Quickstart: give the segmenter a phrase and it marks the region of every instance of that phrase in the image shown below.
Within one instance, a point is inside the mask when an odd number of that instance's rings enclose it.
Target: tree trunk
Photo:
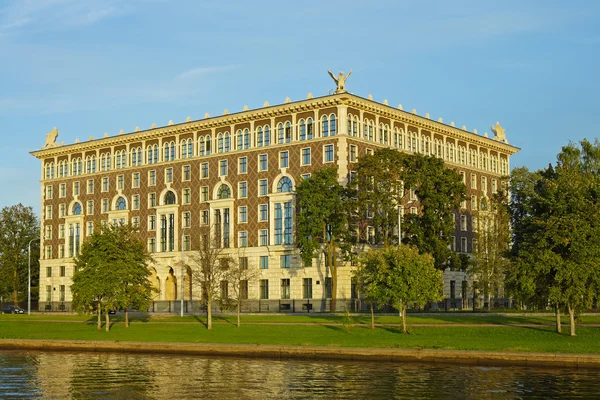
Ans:
[[[491,311],[492,307],[492,301],[491,290],[491,286],[488,290],[487,296],[488,304],[488,311]]]
[[[13,305],[17,306],[18,304],[18,265],[17,263],[14,271],[13,288]],[[17,261],[18,263],[18,259],[17,257]]]
[[[568,307],[570,322],[570,336],[576,336],[575,329],[575,321],[574,314],[575,312],[574,307],[570,306]]]
[[[101,330],[101,307],[100,303],[98,303],[97,308],[97,329],[100,330]]]
[[[125,311],[125,327],[128,328],[129,326],[129,317],[128,308],[126,308]]]
[[[556,325],[556,329],[559,334],[561,333],[562,329],[561,323],[560,308],[558,304],[556,304],[555,307]]]
[[[337,260],[335,252],[335,248],[334,237],[332,236],[329,244],[328,245],[328,253],[327,257],[329,258],[329,264],[331,272],[332,284],[332,288],[330,310],[332,312],[336,312],[337,283]]]
[[[237,310],[237,327],[239,328],[241,324],[240,322],[241,304],[241,299],[238,299]]]
[[[207,329],[210,330],[212,329],[212,296],[209,295],[207,299]]]
[[[407,333],[406,314],[406,303],[403,303],[401,307],[402,319],[402,333],[405,334]]]
[[[106,332],[109,332],[110,328],[110,321],[109,312],[108,308],[106,308],[105,313],[105,328]]]
[[[371,312],[371,329],[374,329],[375,325],[374,318],[374,305],[372,302],[370,306]]]

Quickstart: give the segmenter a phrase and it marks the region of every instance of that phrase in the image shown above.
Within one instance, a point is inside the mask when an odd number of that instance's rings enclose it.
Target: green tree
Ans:
[[[248,298],[248,282],[251,282],[259,278],[260,274],[260,269],[248,269],[247,257],[240,257],[237,263],[232,262],[226,274],[227,281],[231,283],[232,287],[232,298],[236,306],[237,320],[237,327],[240,327],[241,323],[241,308],[242,302]]]
[[[3,208],[0,212],[0,282],[0,295],[10,297],[14,305],[27,298],[28,274],[28,246],[31,241],[32,252],[31,257],[32,287],[38,287],[39,267],[39,241],[40,235],[39,222],[31,207],[26,207],[21,204]]]
[[[105,326],[107,332],[110,328],[110,322],[109,311],[118,308],[124,308],[126,312],[126,326],[128,326],[128,307],[143,308],[152,301],[153,289],[149,279],[150,273],[148,266],[151,259],[146,249],[144,242],[132,226],[114,226],[108,225],[94,233],[82,244],[80,253],[75,257],[75,272],[71,289],[73,296],[73,308],[83,313],[89,313],[95,309],[98,316],[98,329],[101,329],[101,311],[105,312]]]
[[[408,304],[423,306],[428,302],[441,300],[443,296],[443,282],[442,271],[435,269],[433,257],[427,254],[421,254],[415,246],[399,245],[370,250],[360,256],[360,266],[358,276],[367,289],[368,296],[377,299],[379,303],[384,304],[389,303],[399,310],[402,318],[402,332],[407,334],[406,311]]]
[[[200,227],[199,234],[199,245],[198,249],[190,253],[190,259],[196,264],[196,268],[192,268],[192,272],[191,277],[192,281],[202,288],[202,296],[206,302],[207,310],[207,329],[212,329],[212,306],[214,301],[220,298],[220,294],[221,282],[227,280],[228,274],[233,267],[235,263],[234,259],[229,255],[223,245],[221,238],[216,233],[217,229],[208,226]]]
[[[332,284],[332,293],[331,310],[336,311],[337,286],[338,280],[338,259],[348,254],[350,245],[348,238],[346,202],[344,187],[337,182],[337,168],[322,168],[314,173],[310,178],[302,181],[296,188],[298,209],[297,224],[297,245],[300,250],[300,254],[304,264],[310,266],[313,258],[317,257],[319,251],[323,251],[326,258],[326,264],[331,272]]]
[[[500,189],[489,199],[483,197],[480,202],[479,210],[474,212],[475,222],[473,227],[476,232],[476,246],[469,271],[474,280],[478,282],[479,289],[483,289],[484,295],[487,299],[488,309],[492,308],[492,294],[495,289],[503,287],[504,277],[510,263],[508,258],[510,247],[510,213],[508,199],[508,192],[502,184]]]

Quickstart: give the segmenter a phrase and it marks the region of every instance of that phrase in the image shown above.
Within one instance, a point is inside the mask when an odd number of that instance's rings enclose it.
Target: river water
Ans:
[[[0,355],[0,399],[24,398],[73,399],[185,399],[190,398],[239,400],[244,399],[434,399],[591,398],[600,398],[600,370],[551,369],[520,367],[488,367],[410,363],[281,360],[261,359],[110,353],[30,352],[1,350]]]

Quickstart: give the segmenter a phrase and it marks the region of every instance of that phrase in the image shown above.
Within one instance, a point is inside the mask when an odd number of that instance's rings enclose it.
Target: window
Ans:
[[[357,146],[355,145],[350,145],[349,148],[349,160],[352,164],[353,163],[357,161]]]
[[[148,176],[149,186],[155,186],[156,184],[156,171],[154,170],[150,170],[148,174],[149,174]]]
[[[312,278],[303,278],[303,298],[306,299],[311,299],[312,297]]]
[[[471,219],[471,228],[472,232],[477,232],[478,230],[478,218],[476,216],[472,216]]]
[[[59,276],[61,277],[65,277],[66,275],[66,267],[64,266],[60,266],[60,272]]]
[[[332,278],[330,277],[326,277],[325,280],[325,297],[328,298],[332,298]]]
[[[281,255],[280,258],[280,267],[283,268],[290,268],[291,262],[291,256],[289,255]]]
[[[239,182],[238,185],[238,192],[239,198],[247,198],[247,182],[243,181],[245,182]]]
[[[247,158],[245,157],[240,157],[238,160],[238,172],[239,174],[243,174],[247,173]]]
[[[239,238],[238,247],[247,247],[248,245],[248,238],[247,231],[240,231],[239,234]]]
[[[284,151],[279,153],[280,168],[288,168],[289,166],[289,153],[288,151]]]
[[[267,279],[261,279],[259,283],[260,292],[259,295],[260,299],[267,299],[269,298],[268,281]]]
[[[290,299],[291,292],[290,289],[290,279],[281,279],[281,299]]]
[[[267,246],[269,243],[268,230],[264,229],[261,229],[259,232],[259,245],[262,246]]]
[[[227,160],[220,160],[219,167],[219,176],[227,176],[228,174],[228,164]]]
[[[89,215],[93,215],[94,213],[94,201],[92,200],[88,200],[87,203],[87,214]]]
[[[286,244],[292,244],[292,202],[290,201],[288,202],[275,204],[275,245]]]
[[[217,194],[217,198],[220,199],[226,199],[231,198],[231,191],[230,187],[226,184],[222,184],[219,188]]]
[[[65,300],[65,292],[66,288],[65,285],[59,285],[59,300],[60,302],[64,302]]]
[[[334,145],[332,144],[330,145],[325,145],[324,148],[324,162],[326,163],[335,161],[334,160]]]
[[[190,188],[186,188],[184,189],[183,190],[182,196],[183,202],[183,204],[190,204],[191,200],[191,190]]]
[[[52,205],[47,205],[45,208],[45,219],[52,219]]]
[[[66,197],[66,185],[65,183],[61,183],[60,186],[60,190],[59,197]]]
[[[466,185],[466,175],[464,171],[460,171],[459,173],[461,177],[461,181]]]
[[[173,168],[166,168],[165,173],[165,183],[172,183],[173,181]]]
[[[127,206],[125,198],[121,197],[120,196],[117,200],[116,205],[116,210],[126,210]]]
[[[66,205],[65,203],[61,203],[60,206],[59,214],[61,218],[66,216]]]
[[[65,248],[64,244],[59,244],[59,258],[65,258]]]
[[[60,224],[59,227],[59,239],[63,239],[65,236],[65,226],[64,224]]]
[[[73,183],[73,194],[74,196],[78,196],[80,193],[80,183],[81,182],[77,181]]]
[[[450,280],[450,297],[451,299],[455,299],[456,295],[456,283],[453,279],[451,282]]]
[[[242,206],[238,207],[238,215],[239,223],[247,223],[247,206]]]
[[[77,202],[73,205],[72,215],[81,215],[82,211],[82,208],[81,203]]]
[[[202,187],[201,188],[201,194],[200,198],[201,202],[207,202],[209,199],[209,190],[208,186],[204,186]]]
[[[476,210],[478,209],[477,202],[477,197],[475,196],[471,196],[471,210]]]
[[[191,226],[191,214],[188,210],[188,212],[184,212],[182,218],[183,227],[188,228]]]
[[[259,158],[258,171],[267,171],[268,169],[268,155],[266,154],[261,154],[257,157]]]
[[[260,204],[259,207],[259,221],[267,221],[268,219],[268,204]]]
[[[44,228],[46,228],[45,237],[46,240],[51,240],[52,238],[52,225],[48,225]]]
[[[191,167],[190,165],[186,165],[182,167],[182,180],[185,181],[190,181],[191,179]]]
[[[133,217],[132,220],[132,225],[137,229],[139,228],[140,224],[140,217]]]
[[[172,205],[176,204],[176,197],[174,192],[173,191],[169,191],[165,194],[164,199],[164,204],[167,205]]]
[[[460,218],[460,225],[461,231],[467,231],[467,216],[465,215],[461,215]]]
[[[91,179],[87,181],[87,194],[93,194],[94,192],[94,180],[91,180]]]
[[[269,265],[269,257],[267,256],[260,256],[259,263],[260,269],[268,269]]]
[[[201,164],[201,179],[205,179],[209,177],[209,164],[206,162]]]
[[[46,302],[51,302],[52,294],[52,289],[51,285],[46,285]]]
[[[124,188],[124,177],[123,175],[119,175],[117,178],[117,186],[119,190],[123,190]]]
[[[152,253],[156,252],[156,238],[150,238],[148,242],[148,250],[151,254]]]
[[[220,298],[223,300],[228,298],[228,281],[224,280],[220,282]]]
[[[305,166],[306,165],[310,165],[311,163],[311,149],[309,148],[304,148],[302,149],[301,150],[301,165]]]
[[[239,259],[238,263],[241,270],[247,270],[248,268],[248,257],[239,257]]]
[[[308,179],[312,176],[311,175],[310,173],[306,174],[302,174],[301,177],[303,179]]]
[[[497,187],[497,183],[496,179],[492,179],[491,184],[491,185],[492,194],[494,194],[498,191]]]
[[[465,237],[461,237],[461,252],[466,253],[467,251],[467,238]]]
[[[264,196],[268,195],[268,180],[266,179],[260,179],[259,182],[259,196]]]
[[[52,259],[52,246],[50,245],[46,246],[45,247],[45,258],[48,259]]]
[[[183,238],[183,247],[184,251],[190,251],[191,249],[191,239],[189,235],[185,235]]]
[[[140,186],[140,173],[138,172],[132,174],[132,187],[135,188],[139,188]]]
[[[156,207],[156,193],[152,192],[154,193],[149,193],[148,201],[149,207]]]
[[[102,199],[102,212],[104,213],[108,213],[109,209],[109,200],[107,199]]]
[[[207,210],[203,210],[201,213],[201,224],[204,225],[208,225],[209,223],[209,211]]]
[[[477,179],[476,174],[471,174],[471,189],[477,189]]]
[[[278,183],[277,188],[277,192],[291,192],[293,188],[292,182],[290,178],[283,176]]]
[[[109,190],[109,178],[107,177],[103,177],[102,180],[102,192],[108,192]]]
[[[52,277],[52,267],[46,267],[46,277]]]
[[[487,193],[487,179],[484,175],[482,178],[481,176],[481,191],[485,193],[486,191]]]

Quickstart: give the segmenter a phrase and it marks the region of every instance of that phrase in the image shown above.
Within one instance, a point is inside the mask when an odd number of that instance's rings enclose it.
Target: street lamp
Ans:
[[[28,244],[28,315],[32,314],[31,313],[31,243],[34,241],[38,241],[41,239],[37,238],[33,238],[35,239],[30,240]]]
[[[184,272],[185,268],[184,255],[184,235],[185,227],[182,227],[181,242],[181,287],[180,291],[181,293],[180,298],[181,296],[180,303],[181,301],[180,308],[180,316],[183,317],[184,315],[184,291],[185,279]]]

